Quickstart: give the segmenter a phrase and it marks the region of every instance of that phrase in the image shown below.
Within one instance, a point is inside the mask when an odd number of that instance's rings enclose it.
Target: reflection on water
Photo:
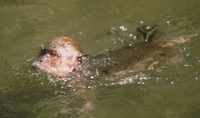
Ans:
[[[2,0],[0,3],[0,12],[1,16],[0,23],[0,57],[1,61],[0,66],[0,108],[1,110],[0,117],[75,117],[95,117],[99,118],[122,117],[198,117],[200,108],[199,105],[200,101],[199,96],[199,68],[200,64],[199,37],[199,29],[200,25],[199,18],[199,1],[193,0],[189,1],[183,0],[159,2],[155,0],[151,1],[142,0],[138,1],[127,0],[123,1],[108,0],[94,1],[96,0],[86,1],[73,0],[69,1],[50,1],[45,0],[39,1],[28,1]],[[170,58],[167,64],[161,63],[150,69],[138,71],[121,71],[116,75],[95,80],[86,80],[86,88],[73,88],[72,86],[75,78],[71,79],[70,78],[60,81],[50,80],[46,75],[35,72],[32,68],[33,61],[37,58],[40,44],[54,37],[63,36],[67,36],[76,40],[81,46],[85,52],[91,55],[96,55],[120,48],[125,45],[134,44],[135,38],[133,32],[142,25],[160,25],[161,38],[169,44],[177,44],[177,53],[176,58]],[[117,75],[122,74],[122,76]]]

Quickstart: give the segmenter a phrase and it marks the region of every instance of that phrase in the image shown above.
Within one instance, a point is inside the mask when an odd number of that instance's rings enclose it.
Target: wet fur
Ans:
[[[123,47],[120,49],[103,54],[100,54],[96,56],[92,57],[88,57],[87,61],[88,61],[87,65],[89,65],[91,71],[93,67],[93,69],[98,69],[100,74],[103,75],[111,75],[115,74],[120,71],[126,70],[127,69],[135,71],[149,69],[153,62],[158,61],[166,62],[168,59],[176,54],[175,48],[171,46],[163,46],[167,43],[164,41],[160,40],[160,35],[158,32],[158,26],[153,26],[149,29],[146,29],[147,26],[139,27],[136,32],[138,36],[138,37],[142,37],[142,39],[138,39],[138,43],[128,46]]]
[[[171,56],[175,55],[174,47],[170,45],[166,45],[166,42],[160,40],[160,33],[158,33],[158,25],[152,26],[145,26],[138,28],[135,33],[138,38],[138,43],[134,44],[130,46],[126,46],[114,51],[111,51],[107,53],[94,56],[90,56],[83,53],[81,47],[73,40],[67,37],[60,37],[56,38],[51,41],[44,43],[41,47],[41,51],[40,56],[37,61],[35,61],[33,65],[42,71],[46,72],[52,75],[65,77],[66,76],[71,76],[75,74],[84,70],[88,70],[82,73],[87,79],[87,76],[97,76],[112,75],[116,73],[127,69],[131,69],[135,71],[140,70],[149,69],[152,64],[156,65],[155,61],[160,61],[165,62]],[[60,57],[56,58],[55,57],[47,56],[45,55],[50,55],[55,52],[59,52]],[[54,68],[52,67],[56,65],[57,63],[58,71],[56,71],[56,67]],[[62,60],[58,60],[64,58],[65,56],[66,58]],[[51,71],[52,68],[55,72]],[[51,54],[48,54],[50,50]],[[63,63],[60,66],[59,63]],[[61,72],[62,70],[63,68],[63,72]]]
[[[173,41],[169,42],[162,41],[160,38],[160,34],[158,31],[157,26],[152,26],[150,29],[145,26],[137,29],[136,33],[138,38],[138,43],[128,46],[123,47],[120,49],[106,53],[94,56],[90,56],[83,53],[80,47],[76,42],[71,39],[67,37],[60,37],[56,38],[51,41],[46,43],[41,46],[41,52],[38,60],[33,63],[33,66],[40,70],[43,65],[42,62],[46,66],[43,71],[38,72],[46,72],[51,77],[56,75],[56,81],[62,80],[64,78],[73,77],[66,85],[70,84],[70,88],[77,90],[72,95],[78,100],[84,100],[85,104],[80,108],[68,108],[59,112],[64,113],[65,114],[75,109],[79,113],[83,113],[87,114],[87,112],[94,108],[92,102],[95,98],[95,94],[93,91],[87,90],[87,82],[92,76],[98,78],[105,76],[116,75],[122,75],[121,71],[128,70],[138,71],[139,70],[147,70],[152,69],[153,66],[158,65],[160,62],[167,63],[169,62],[170,58],[175,56],[177,52]],[[70,64],[71,66],[68,72],[60,74],[56,73],[48,73],[48,69],[51,69],[50,65],[47,64],[43,59],[48,52],[49,48],[51,50],[60,51],[61,55],[66,55],[66,53],[70,53],[69,60],[62,60],[67,61],[65,65]],[[68,52],[65,46],[67,43],[68,48],[73,48],[70,50],[74,52]],[[56,62],[60,63],[60,59]],[[47,51],[43,50],[47,48]],[[75,75],[78,76],[71,77]],[[60,48],[63,50],[62,52]]]

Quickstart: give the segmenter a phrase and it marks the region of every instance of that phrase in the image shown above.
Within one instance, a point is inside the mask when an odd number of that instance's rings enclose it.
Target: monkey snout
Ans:
[[[48,61],[48,58],[51,58],[47,56],[49,55],[45,56],[47,55],[43,56],[40,56],[37,60],[36,62],[41,62],[39,63],[46,62]]]
[[[40,57],[36,60],[39,62],[43,62],[43,58],[41,57]]]
[[[38,68],[35,63],[36,63],[35,61],[32,65],[33,70],[34,69],[37,69]]]
[[[40,61],[36,61],[32,64],[32,68],[36,70],[40,69],[39,63],[38,62]]]

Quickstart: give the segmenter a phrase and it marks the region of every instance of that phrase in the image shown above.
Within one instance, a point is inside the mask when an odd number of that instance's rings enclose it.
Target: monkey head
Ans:
[[[45,72],[51,75],[58,76],[66,76],[71,75],[71,74],[82,62],[81,56],[83,55],[81,47],[79,46],[77,42],[76,42],[70,38],[66,37],[60,37],[56,38],[51,41],[45,43],[41,45],[41,51],[39,57],[33,64],[34,68],[35,66],[39,72]]]

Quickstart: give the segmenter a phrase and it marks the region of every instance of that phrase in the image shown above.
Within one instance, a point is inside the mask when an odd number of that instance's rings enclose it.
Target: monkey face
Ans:
[[[66,37],[61,37],[53,40],[42,45],[41,47],[41,51],[39,57],[33,64],[34,68],[35,66],[39,72],[45,72],[52,75],[57,76],[66,76],[71,75],[71,74],[73,71],[80,63],[78,60],[79,55],[82,54],[81,49],[77,43],[71,39]]]

